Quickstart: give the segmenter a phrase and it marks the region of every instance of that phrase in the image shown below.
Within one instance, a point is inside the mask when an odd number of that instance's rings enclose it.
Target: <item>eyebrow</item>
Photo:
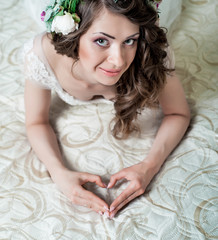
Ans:
[[[115,39],[115,37],[103,32],[97,32],[92,34],[99,34],[99,33],[108,37],[112,39]],[[136,33],[134,34],[133,34],[127,37],[126,39],[133,37],[140,34],[141,33]]]

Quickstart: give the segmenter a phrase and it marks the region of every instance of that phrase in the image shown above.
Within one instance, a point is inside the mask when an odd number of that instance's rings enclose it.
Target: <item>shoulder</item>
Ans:
[[[46,34],[43,35],[41,39],[41,45],[42,51],[43,51],[45,56],[54,56],[56,55],[56,51],[54,47],[54,46],[51,41],[52,41],[52,39],[51,35],[46,33]]]
[[[52,52],[54,56],[56,52],[53,45],[52,45],[50,36],[45,32],[43,32],[30,39],[25,43],[23,47],[23,51],[24,57],[29,54],[32,53],[33,53],[42,60],[44,60],[45,55],[51,55]]]
[[[40,57],[41,53],[41,41],[42,37],[44,34],[45,33],[41,33],[39,34],[25,42],[23,46],[21,52],[22,50],[22,55],[24,62],[26,61],[29,55],[33,54],[37,56],[38,57]]]
[[[63,56],[57,53],[53,44],[52,43],[52,36],[49,34],[44,34],[41,41],[41,47],[43,54],[45,62],[49,65],[51,69],[55,72],[54,70],[56,69],[58,63],[62,60]]]
[[[36,35],[36,36],[28,41],[24,44],[22,54],[23,60],[25,67],[32,66],[34,66],[36,62],[39,63],[44,64],[45,62],[45,60],[42,48],[42,39],[44,35],[44,33],[43,33]]]
[[[27,42],[24,46],[24,76],[26,80],[29,80],[35,83],[42,88],[46,89],[50,89],[50,80],[51,78],[49,70],[44,54],[42,46],[42,39],[45,34],[46,33],[42,33]]]

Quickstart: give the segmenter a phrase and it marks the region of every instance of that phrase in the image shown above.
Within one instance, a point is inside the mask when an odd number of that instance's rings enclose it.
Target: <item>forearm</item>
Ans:
[[[62,158],[60,150],[58,144],[56,136],[50,124],[33,124],[26,127],[27,131],[27,134],[32,147],[38,157],[45,165],[50,174],[52,175],[59,170],[64,169],[65,167]]]
[[[155,173],[158,172],[161,166],[164,162],[165,160],[168,156],[178,144],[181,140],[185,133],[189,124],[190,119],[189,116],[178,115],[174,114],[176,115],[167,115],[164,117],[160,127],[158,131],[152,146],[147,157],[143,161],[146,162],[153,168]]]

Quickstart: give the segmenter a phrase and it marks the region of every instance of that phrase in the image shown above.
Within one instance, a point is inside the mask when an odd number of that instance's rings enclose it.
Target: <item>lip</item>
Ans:
[[[110,69],[106,69],[100,68],[100,69],[105,75],[109,76],[113,77],[111,76],[116,76],[120,74],[121,70]]]

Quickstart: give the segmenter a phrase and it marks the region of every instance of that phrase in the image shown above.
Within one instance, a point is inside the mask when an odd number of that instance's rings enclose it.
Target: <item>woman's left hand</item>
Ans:
[[[140,195],[144,193],[147,186],[150,182],[153,177],[156,173],[156,172],[153,168],[149,167],[149,163],[147,162],[142,162],[140,163],[124,169],[111,176],[110,181],[109,185],[108,183],[108,188],[112,188],[116,183],[118,180],[125,179],[131,182],[129,184],[128,186],[113,202],[110,207],[110,211],[108,213],[111,219],[112,218],[113,218],[118,211],[125,205]]]

